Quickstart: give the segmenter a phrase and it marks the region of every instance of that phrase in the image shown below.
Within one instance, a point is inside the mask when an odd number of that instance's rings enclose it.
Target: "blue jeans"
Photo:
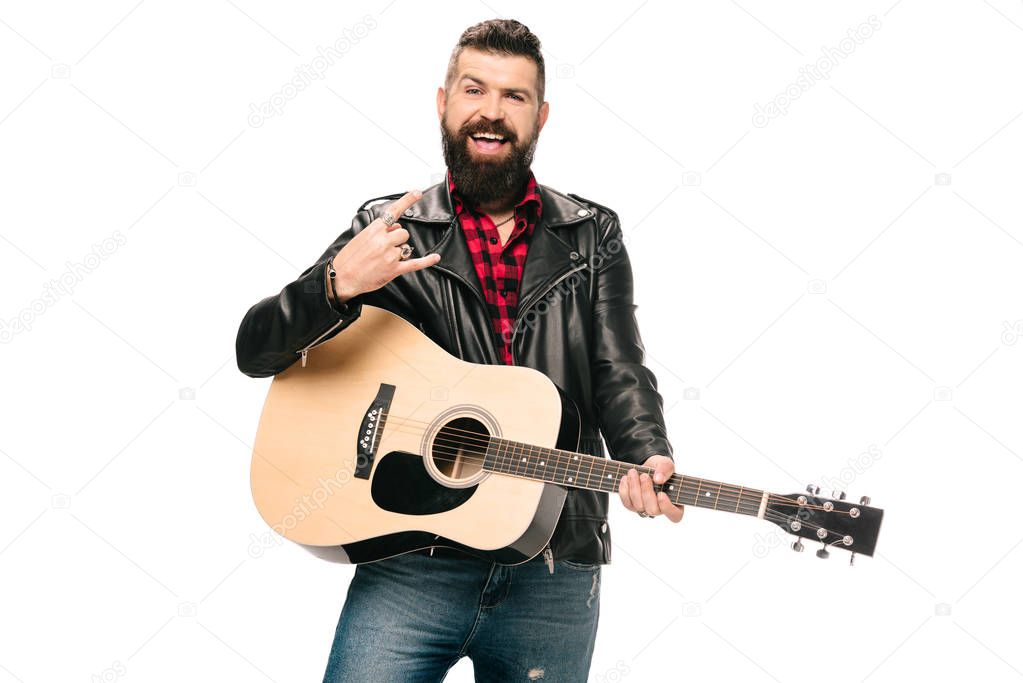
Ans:
[[[600,566],[557,561],[552,575],[542,557],[514,566],[504,566],[468,556],[443,556],[438,552],[434,557],[413,552],[357,567],[338,623],[323,683],[365,681],[374,683],[440,681],[463,655],[472,659],[476,681],[501,682],[507,681],[582,682],[587,680],[599,617]]]

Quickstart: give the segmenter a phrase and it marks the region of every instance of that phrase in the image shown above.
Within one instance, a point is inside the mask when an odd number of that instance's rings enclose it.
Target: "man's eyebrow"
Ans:
[[[504,88],[502,92],[519,94],[529,96],[529,91],[527,90],[516,88]],[[486,83],[480,79],[468,74],[464,74],[460,80],[469,80],[486,87]]]

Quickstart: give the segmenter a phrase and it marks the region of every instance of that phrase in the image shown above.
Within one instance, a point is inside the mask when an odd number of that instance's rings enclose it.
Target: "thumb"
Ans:
[[[666,457],[658,460],[655,466],[654,482],[658,484],[664,484],[674,473],[674,464],[672,460]]]
[[[425,256],[398,262],[398,273],[403,274],[423,269],[437,264],[441,258],[439,253],[432,253]]]

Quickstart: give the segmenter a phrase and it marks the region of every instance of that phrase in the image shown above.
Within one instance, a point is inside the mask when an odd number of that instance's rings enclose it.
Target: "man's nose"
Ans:
[[[502,119],[504,115],[503,110],[503,103],[499,93],[492,93],[487,96],[481,104],[480,109],[481,115],[490,120],[497,120]]]

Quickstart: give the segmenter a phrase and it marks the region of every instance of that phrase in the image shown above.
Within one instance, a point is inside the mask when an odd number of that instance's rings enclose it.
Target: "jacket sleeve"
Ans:
[[[386,308],[396,308],[400,305],[394,301],[394,289],[391,282],[381,289],[354,297],[340,306],[328,291],[327,265],[342,248],[373,219],[371,212],[363,208],[356,215],[349,229],[342,233],[313,264],[277,294],[263,299],[250,308],[241,321],[236,338],[236,359],[239,370],[250,377],[259,378],[271,376],[281,372],[300,358],[300,351],[315,341],[322,343],[348,327],[360,316],[363,302]]]
[[[663,399],[658,391],[655,376],[643,363],[645,352],[635,315],[636,306],[633,302],[633,274],[617,216],[612,214],[612,222],[594,260],[593,349],[591,375],[593,379],[594,399],[601,431],[613,459],[640,465],[652,455],[672,456],[672,448],[667,437],[663,411]]]

